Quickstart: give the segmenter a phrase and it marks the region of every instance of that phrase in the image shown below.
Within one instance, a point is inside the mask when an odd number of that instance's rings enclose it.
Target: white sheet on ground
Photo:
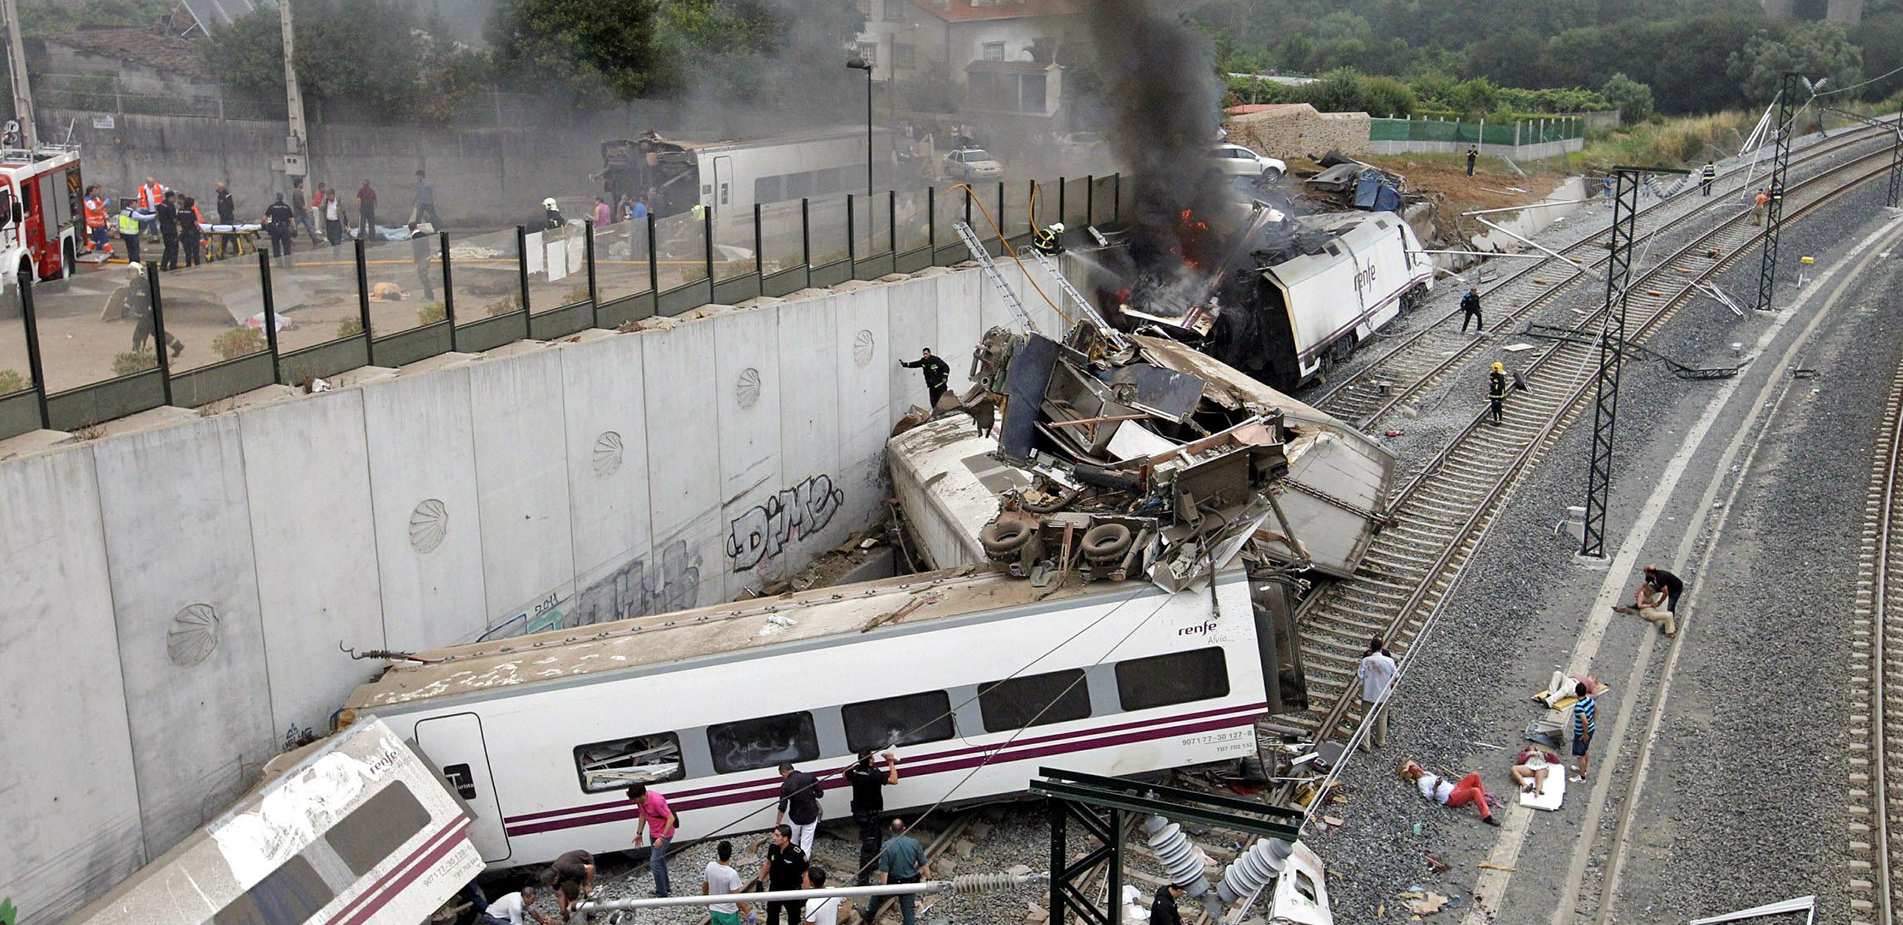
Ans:
[[[1565,793],[1568,769],[1564,764],[1548,765],[1542,758],[1536,758],[1528,762],[1529,767],[1547,767],[1548,773],[1538,794],[1522,791],[1519,796],[1519,805],[1547,811],[1556,811],[1561,807]]]

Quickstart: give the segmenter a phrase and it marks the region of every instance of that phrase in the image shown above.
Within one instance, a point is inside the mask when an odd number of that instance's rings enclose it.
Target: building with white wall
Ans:
[[[1051,117],[1061,110],[1063,68],[1054,62],[1076,43],[1086,41],[1077,0],[860,0],[867,19],[865,30],[858,38],[859,53],[875,62],[875,80],[903,80],[940,75],[965,92],[966,109]]]

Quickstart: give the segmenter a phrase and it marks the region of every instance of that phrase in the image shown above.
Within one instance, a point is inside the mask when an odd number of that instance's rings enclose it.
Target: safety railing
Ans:
[[[112,261],[58,280],[12,287],[0,302],[0,440],[38,429],[75,431],[156,407],[198,408],[273,384],[299,386],[364,367],[397,367],[449,352],[476,353],[520,340],[553,340],[593,328],[616,329],[648,318],[676,316],[699,308],[965,262],[970,257],[952,227],[967,220],[993,254],[1027,243],[1034,225],[1062,220],[1071,228],[1120,225],[1127,193],[1119,175],[943,184],[923,189],[852,194],[593,225],[579,220],[554,229],[511,228],[479,233],[440,233],[412,238],[401,228],[331,244],[300,229],[287,254],[273,254],[263,236],[216,235],[205,245],[203,262],[160,271],[158,264],[124,265],[125,241]],[[148,239],[139,257],[150,261],[162,251]]]

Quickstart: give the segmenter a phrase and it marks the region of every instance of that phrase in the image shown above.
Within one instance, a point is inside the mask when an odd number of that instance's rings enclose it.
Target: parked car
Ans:
[[[945,175],[950,178],[963,180],[984,179],[999,179],[1003,173],[1002,165],[993,155],[980,148],[961,148],[946,155],[943,161]]]
[[[1219,144],[1212,148],[1209,157],[1226,176],[1259,178],[1271,182],[1279,180],[1287,171],[1286,163],[1279,159],[1263,156],[1244,146],[1232,144]]]

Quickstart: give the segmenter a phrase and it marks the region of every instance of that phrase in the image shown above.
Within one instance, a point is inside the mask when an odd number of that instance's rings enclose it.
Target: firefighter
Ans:
[[[565,220],[559,210],[557,200],[551,197],[543,199],[542,206],[544,210],[542,230],[553,230],[561,228],[565,225]]]
[[[1491,424],[1497,426],[1502,423],[1503,404],[1507,392],[1508,382],[1503,362],[1493,362],[1488,380],[1489,420]]]
[[[108,225],[107,202],[98,183],[87,187],[84,203],[84,216],[89,238],[89,250],[108,255],[112,254]]]
[[[1702,169],[1700,186],[1703,196],[1708,198],[1711,194],[1713,186],[1717,177],[1717,169],[1713,161],[1708,160]]]
[[[1066,229],[1062,222],[1056,222],[1036,232],[1033,239],[1033,247],[1044,254],[1055,255],[1060,254],[1063,250],[1061,239]]]
[[[940,401],[948,392],[948,382],[951,370],[945,361],[932,355],[930,348],[922,348],[920,360],[900,363],[902,368],[920,369],[929,394],[932,407],[935,411]]]
[[[126,310],[136,321],[133,339],[133,351],[137,352],[143,349],[146,342],[153,337],[156,330],[150,290],[144,266],[133,262],[129,267],[129,277],[125,302]],[[164,339],[170,348],[172,357],[177,358],[185,347],[177,337],[167,332]]]

